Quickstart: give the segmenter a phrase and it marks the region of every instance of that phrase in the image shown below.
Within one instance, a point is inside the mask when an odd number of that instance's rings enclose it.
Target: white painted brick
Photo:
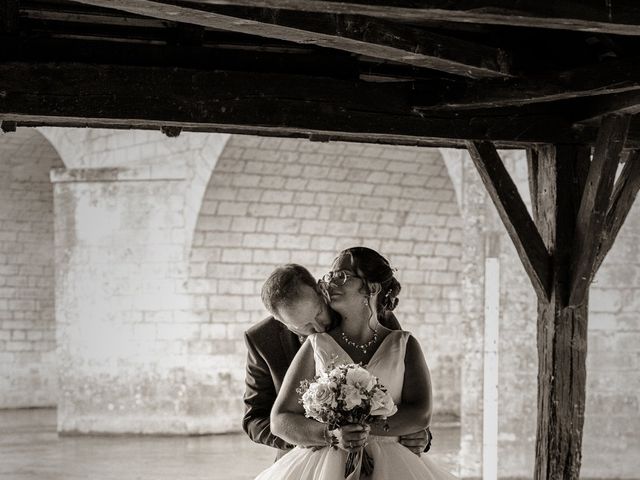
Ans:
[[[274,234],[257,234],[259,233],[252,234],[246,233],[243,239],[242,244],[246,249],[255,248],[274,248],[278,240],[278,236]],[[251,261],[250,257],[248,261],[242,261],[247,263]]]
[[[222,257],[221,261],[224,263],[247,263],[251,262],[252,258],[252,251],[247,248],[227,248],[222,253]]]
[[[277,238],[277,248],[282,249],[308,249],[310,245],[310,235],[293,235],[279,234]]]

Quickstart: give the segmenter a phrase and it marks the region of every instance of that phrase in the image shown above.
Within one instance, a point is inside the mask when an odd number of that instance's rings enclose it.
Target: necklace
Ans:
[[[377,329],[372,330],[374,331],[372,339],[365,343],[361,344],[355,342],[348,338],[344,332],[341,332],[341,336],[343,340],[346,344],[356,348],[362,351],[362,353],[366,355],[368,348],[376,343],[378,339]]]

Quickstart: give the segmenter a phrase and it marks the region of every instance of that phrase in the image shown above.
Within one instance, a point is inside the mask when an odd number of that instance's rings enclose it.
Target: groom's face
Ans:
[[[288,305],[279,307],[276,318],[280,321],[290,330],[298,335],[307,336],[314,333],[324,332],[329,328],[331,321],[327,306],[318,292],[313,288],[307,285],[303,285],[299,290],[299,296]]]

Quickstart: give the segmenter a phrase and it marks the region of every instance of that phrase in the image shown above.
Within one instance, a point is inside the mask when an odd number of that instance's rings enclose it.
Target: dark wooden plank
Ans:
[[[640,35],[640,9],[634,0],[618,0],[615,4],[593,0],[565,0],[561,2],[550,0],[525,0],[515,3],[510,0],[477,1],[473,0],[425,0],[418,2],[411,0],[350,0],[346,2],[337,0],[190,0],[190,3],[216,5],[237,5],[313,12],[366,15],[398,21],[442,21],[478,24],[489,24],[595,32],[625,35]]]
[[[574,108],[571,109],[571,116],[577,122],[599,124],[603,117],[612,114],[625,114],[634,115],[640,112],[640,91],[633,89],[632,90],[608,95],[597,96],[587,99],[583,99],[575,102]]]
[[[640,189],[640,151],[634,150],[629,155],[626,161],[614,188],[610,204],[606,215],[603,236],[598,246],[593,275],[595,275],[603,261],[613,245],[618,234],[623,225]]]
[[[640,58],[635,57],[628,59],[617,59],[585,67],[553,73],[536,74],[525,77],[499,81],[491,80],[461,82],[452,86],[450,90],[437,95],[425,89],[423,94],[419,89],[416,97],[416,109],[437,109],[490,108],[573,99],[584,97],[599,97],[602,104],[600,116],[616,110],[605,111],[607,107],[623,108],[640,103]],[[621,105],[617,96],[618,106],[610,104],[614,98],[609,95],[623,92],[634,92],[633,100],[627,95],[625,105]],[[591,114],[584,112],[581,117],[596,116],[595,112],[590,108]]]
[[[569,301],[571,305],[581,305],[586,297],[593,274],[598,247],[604,233],[605,219],[614,182],[615,176],[621,153],[625,143],[630,122],[630,115],[612,115],[604,118],[602,122],[594,150],[585,188],[581,201],[576,224],[572,265],[571,293]]]
[[[505,53],[500,50],[426,32],[416,28],[395,26],[391,24],[359,16],[309,15],[293,13],[232,8],[221,11],[192,8],[153,0],[73,0],[80,3],[111,8],[140,15],[264,37],[336,49],[387,60],[424,67],[470,77],[506,77]]]
[[[538,372],[538,408],[534,480],[558,479],[578,480],[580,467],[586,392],[586,360],[588,307],[586,303],[574,308],[568,307],[570,271],[575,223],[581,196],[580,184],[574,180],[583,177],[586,148],[578,146],[548,145],[539,148],[537,158],[536,191],[532,196],[536,198],[539,215],[538,227],[543,238],[552,253],[552,268],[553,272],[550,300],[539,300],[538,305],[537,338],[539,367]]]
[[[537,293],[540,298],[548,299],[551,275],[549,254],[539,233],[514,183],[499,156],[494,146],[488,142],[469,142],[467,147],[482,180],[514,244],[526,271]]]
[[[116,42],[85,39],[81,40],[62,38],[16,38],[6,39],[5,48],[0,49],[0,62],[13,62],[38,64],[47,63],[102,64],[106,65],[153,66],[169,68],[183,68],[201,70],[246,71],[249,66],[252,72],[307,75],[357,80],[360,74],[360,67],[351,54],[317,49],[313,51],[305,50],[283,52],[277,49],[273,51],[269,49],[253,50],[249,47],[245,48],[241,45],[234,45],[230,48],[222,47],[165,44],[147,44],[138,42],[120,41]],[[439,84],[433,83],[434,89]]]
[[[19,25],[19,9],[18,0],[2,0],[0,3],[0,34],[11,35],[17,33]]]
[[[492,140],[516,145],[554,140],[572,143],[591,136],[588,130],[573,129],[553,111],[528,111],[521,109],[478,114],[473,112],[441,114],[431,117],[415,113],[410,106],[411,85],[370,83],[308,76],[216,71],[99,65],[53,64],[41,65],[13,63],[0,65],[0,117],[7,120],[46,124],[79,124],[128,125],[135,127],[173,125],[187,130],[218,131],[229,126],[248,134],[264,132],[323,136],[334,140],[356,138],[361,141],[382,142],[422,142],[437,139],[466,140]]]

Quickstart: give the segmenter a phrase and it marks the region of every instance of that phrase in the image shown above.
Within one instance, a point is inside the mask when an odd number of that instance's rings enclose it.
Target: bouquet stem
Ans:
[[[374,463],[373,459],[364,447],[355,452],[349,452],[346,461],[344,478],[350,480],[359,480],[361,473],[366,477],[371,475],[373,471]]]

